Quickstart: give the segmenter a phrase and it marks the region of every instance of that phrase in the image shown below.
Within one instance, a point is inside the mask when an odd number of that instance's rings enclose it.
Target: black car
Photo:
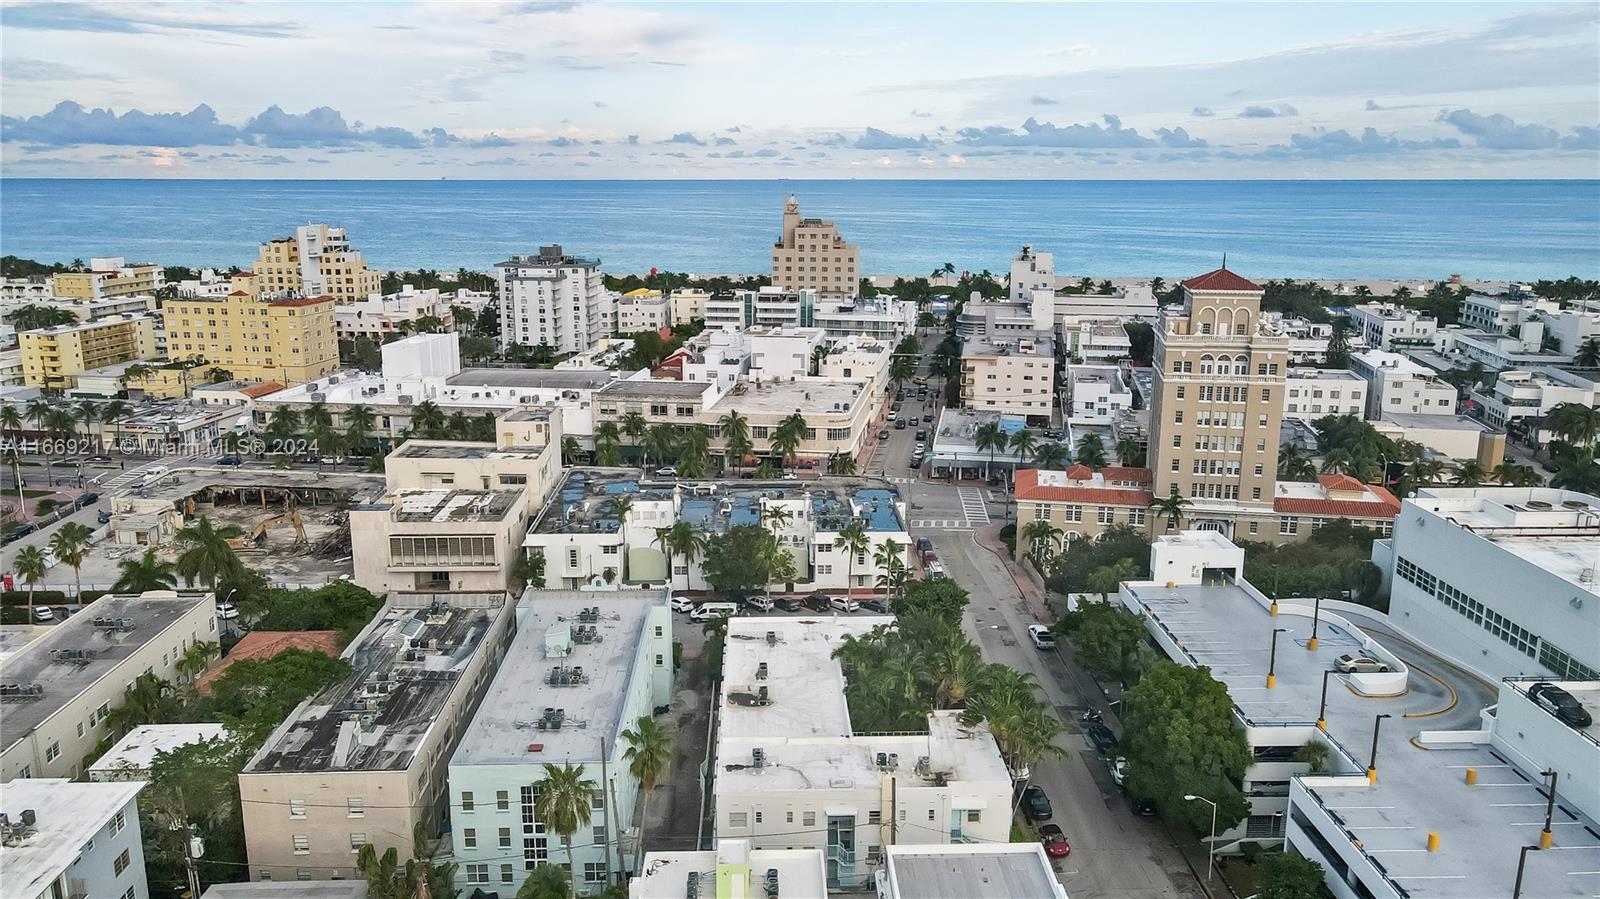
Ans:
[[[934,419],[933,414],[929,413],[924,415],[922,419],[924,423],[932,423]]]
[[[83,508],[94,504],[98,502],[99,498],[98,494],[90,492],[82,494],[74,500],[74,505],[78,508]]]
[[[871,598],[860,602],[861,609],[874,612],[881,614],[891,614],[891,608],[886,600],[879,598]]]
[[[813,593],[804,598],[803,603],[805,608],[813,611],[824,612],[830,611],[831,607],[829,598],[826,594],[818,593]]]
[[[920,552],[925,552],[933,549],[933,545],[930,538],[924,536],[920,536],[915,539],[915,547]]]
[[[787,597],[782,597],[775,600],[774,603],[777,609],[787,612],[798,612],[802,610],[803,606],[799,600]]]
[[[927,428],[918,428],[915,434],[915,438],[919,441],[925,441],[927,438]]]
[[[87,457],[84,461],[87,463],[109,463],[114,460],[108,455],[100,454],[95,454]]]
[[[1538,682],[1529,687],[1528,694],[1531,699],[1563,722],[1575,728],[1587,728],[1593,723],[1591,714],[1584,708],[1580,702],[1567,691],[1549,682]]]
[[[903,430],[907,427],[905,419],[898,419],[895,421],[894,428],[897,430]]]
[[[1030,785],[1024,790],[1020,806],[1026,818],[1034,822],[1051,820],[1053,814],[1051,804],[1043,788],[1036,785]]]
[[[1118,739],[1114,733],[1102,723],[1095,722],[1089,725],[1087,732],[1088,738],[1099,754],[1106,755],[1118,745]]]
[[[1132,810],[1135,815],[1142,816],[1153,816],[1157,814],[1157,808],[1156,803],[1150,799],[1133,798],[1132,803]]]
[[[908,464],[908,468],[914,470],[920,468],[923,460],[921,456],[913,456]]]

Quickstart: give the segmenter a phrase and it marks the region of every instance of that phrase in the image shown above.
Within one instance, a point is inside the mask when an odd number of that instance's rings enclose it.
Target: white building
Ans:
[[[704,317],[708,329],[720,328],[737,330],[756,325],[779,327],[809,326],[818,304],[817,292],[810,288],[790,291],[771,286],[765,286],[757,289],[713,293],[705,302]]]
[[[1463,327],[1501,335],[1509,334],[1513,328],[1535,313],[1555,313],[1561,311],[1558,303],[1537,297],[1520,285],[1513,285],[1509,291],[1496,293],[1471,293],[1461,301],[1457,322]]]
[[[818,375],[823,378],[847,381],[864,379],[875,388],[881,388],[887,384],[895,344],[870,337],[851,336],[833,344],[818,366]]]
[[[1061,350],[1069,359],[1074,358],[1090,365],[1108,365],[1130,358],[1132,345],[1126,329],[1119,323],[1104,323],[1082,322],[1072,326],[1063,325],[1061,331],[1062,341]]]
[[[1406,307],[1383,303],[1370,303],[1349,308],[1348,313],[1354,336],[1359,335],[1366,347],[1386,351],[1394,351],[1406,348],[1432,346],[1438,329],[1437,320],[1427,314]]]
[[[1419,444],[1438,458],[1446,460],[1475,460],[1486,470],[1492,470],[1504,460],[1505,434],[1494,430],[1480,420],[1463,415],[1420,414],[1385,412],[1381,420],[1371,422],[1376,432],[1394,441],[1406,440]]]
[[[599,260],[565,255],[560,245],[542,246],[538,255],[519,255],[496,265],[494,274],[500,299],[501,345],[550,346],[557,354],[574,353],[587,349],[600,338],[611,336],[616,328],[616,295],[604,288]]]
[[[634,350],[635,342],[630,338],[601,338],[591,348],[556,363],[552,369],[559,371],[606,371],[620,369],[626,357]]]
[[[0,302],[8,303],[16,301],[19,306],[51,300],[54,296],[50,280],[46,277],[40,278],[10,278],[0,279]]]
[[[1279,331],[1289,338],[1288,360],[1291,365],[1321,365],[1326,363],[1329,344],[1332,340],[1334,327],[1331,323],[1315,322],[1304,319],[1283,317],[1281,313],[1263,313],[1263,320],[1275,322]],[[1357,350],[1365,346],[1360,332],[1347,332],[1346,337],[1347,349]]]
[[[542,864],[566,864],[578,873],[580,895],[593,895],[621,876],[634,857],[620,845],[623,834],[638,839],[633,820],[640,785],[629,773],[622,733],[672,700],[672,619],[665,590],[571,592],[529,590],[516,606],[516,635],[449,764],[449,797],[454,861],[458,863],[457,886],[465,893],[477,888],[513,895],[532,870]],[[577,766],[596,787],[589,826],[575,834],[569,859],[561,840],[538,817],[532,785],[543,777],[545,764]]]
[[[1056,287],[1052,253],[1033,253],[1031,245],[1025,245],[1021,254],[1011,260],[1007,294],[1012,302],[1033,302],[1033,291],[1046,291],[1053,295]]]
[[[918,311],[915,302],[884,295],[821,301],[814,308],[810,319],[802,323],[822,329],[829,340],[837,342],[853,336],[868,336],[893,344],[915,332]]]
[[[887,847],[885,867],[877,875],[877,891],[880,899],[962,899],[966,897],[1027,897],[1031,899],[1069,899],[1065,889],[1060,882],[1054,865],[1038,842],[997,844],[895,845]]]
[[[1077,425],[1082,424],[1109,425],[1123,413],[1132,409],[1133,403],[1132,392],[1124,381],[1121,370],[1115,366],[1084,365],[1068,364],[1066,374],[1070,399],[1069,424]]]
[[[1055,343],[1049,338],[1026,338],[1009,338],[970,339],[962,344],[960,394],[965,408],[1023,416],[1030,419],[1049,418],[1053,412]]]
[[[855,735],[844,696],[845,676],[834,653],[843,638],[895,620],[877,616],[804,618],[730,618],[718,698],[712,814],[718,839],[747,839],[755,849],[790,848],[822,850],[830,888],[856,887],[868,881],[883,863],[884,846],[894,844],[1005,843],[1011,824],[1011,776],[990,733],[984,726],[962,727],[958,712],[942,711],[928,715],[928,734]]]
[[[672,301],[659,291],[641,288],[621,295],[616,301],[616,332],[623,334],[632,334],[643,331],[657,331],[672,324]]]
[[[1054,295],[1054,315],[1058,327],[1064,331],[1084,323],[1119,324],[1130,321],[1154,322],[1159,315],[1158,304],[1151,286],[1147,284],[1119,286],[1110,294],[1088,293],[1063,293]]]
[[[1532,370],[1509,370],[1500,372],[1491,391],[1475,390],[1470,396],[1483,420],[1494,427],[1506,428],[1514,422],[1528,423],[1534,420],[1541,420],[1557,406],[1566,403],[1575,403],[1593,408],[1600,407],[1600,376],[1550,367],[1544,367]],[[1542,442],[1552,439],[1556,435],[1542,428],[1536,438]]]
[[[749,840],[727,839],[717,841],[715,850],[655,852],[645,853],[641,872],[629,883],[629,899],[682,899],[686,896],[699,896],[702,884],[728,884],[729,897],[781,896],[785,899],[828,899],[826,870],[822,853],[815,849],[751,849]]]
[[[409,327],[414,329],[418,319],[434,318],[440,321],[444,330],[454,330],[454,318],[448,300],[450,295],[443,295],[436,289],[419,290],[405,284],[400,292],[385,295],[375,294],[365,299],[339,305],[334,309],[337,339],[349,341],[361,336],[380,344],[393,335],[401,334]]]
[[[1564,365],[1572,361],[1578,347],[1558,350],[1544,348],[1545,324],[1544,320],[1528,319],[1517,326],[1515,335],[1503,335],[1474,329],[1446,328],[1436,334],[1436,350],[1451,364],[1465,368],[1474,362],[1493,372],[1509,368],[1529,368],[1548,365]]]
[[[137,801],[144,782],[80,783],[58,778],[34,778],[8,781],[0,791],[0,870],[4,870],[4,896],[17,899],[147,899],[149,894]]]
[[[1457,394],[1455,387],[1438,379],[1426,368],[1396,353],[1379,350],[1367,350],[1351,354],[1350,370],[1368,382],[1366,394],[1366,418],[1375,420],[1387,412],[1452,415],[1456,412]]]
[[[1576,355],[1587,341],[1600,337],[1600,303],[1591,301],[1556,313],[1546,313],[1540,316],[1545,324],[1545,333],[1551,336],[1557,344],[1557,352],[1568,355]]]
[[[145,780],[149,778],[151,765],[158,753],[167,752],[189,745],[223,737],[227,730],[222,724],[210,723],[191,724],[163,724],[139,726],[130,731],[118,741],[87,770],[89,779],[95,782]]]
[[[19,348],[0,350],[0,387],[22,387],[25,382],[21,352]]]
[[[1366,416],[1368,382],[1351,371],[1307,368],[1290,368],[1287,372],[1286,387],[1284,395],[1284,418],[1295,418],[1309,423],[1328,415],[1353,415],[1361,419]]]
[[[1012,339],[1020,337],[1049,338],[1055,335],[1054,294],[1046,291],[1039,291],[1025,300],[985,300],[974,293],[957,318],[957,333],[963,340],[976,339]]]

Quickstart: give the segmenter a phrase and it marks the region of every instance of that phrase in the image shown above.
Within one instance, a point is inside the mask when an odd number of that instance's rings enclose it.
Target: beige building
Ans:
[[[334,298],[325,295],[314,298],[263,300],[237,290],[225,298],[192,297],[167,301],[163,310],[169,357],[176,359],[201,358],[231,373],[234,379],[248,381],[274,381],[292,386],[318,379],[339,369]]]
[[[81,272],[62,272],[51,275],[51,289],[54,297],[85,301],[100,301],[113,298],[146,295],[152,296],[166,285],[163,267],[150,263],[126,264],[122,257],[91,259],[90,270]]]
[[[772,246],[772,281],[774,286],[786,291],[813,289],[823,298],[845,298],[857,296],[860,275],[858,247],[843,240],[833,222],[819,219],[801,219],[797,197],[791,196],[785,201],[781,239]]]
[[[502,593],[396,594],[342,654],[353,668],[348,676],[305,701],[277,728],[239,775],[250,880],[357,879],[356,855],[362,845],[371,843],[380,855],[391,847],[409,858],[414,829],[419,823],[429,838],[438,836],[445,808],[449,759],[489,684],[511,638],[514,603]]]
[[[29,778],[76,778],[86,775],[87,766],[95,760],[97,746],[111,734],[106,722],[111,709],[121,706],[125,689],[144,672],[177,684],[177,662],[194,644],[218,641],[213,594],[202,592],[153,591],[138,595],[104,595],[79,614],[72,615],[0,662],[0,699],[5,703],[4,736],[0,743],[0,782]]]
[[[151,316],[119,316],[19,333],[24,380],[27,386],[67,390],[76,386],[76,376],[83,372],[122,362],[142,360],[156,356],[155,321]]]
[[[673,302],[659,291],[642,288],[623,294],[617,302],[617,333],[630,334],[642,331],[655,331],[672,324]]]
[[[1030,419],[1049,419],[1054,401],[1054,342],[1050,338],[1029,336],[1009,338],[974,338],[963,342],[961,361],[961,394],[964,407],[973,410],[1023,416]]]
[[[369,268],[360,252],[352,249],[345,230],[321,224],[310,224],[297,227],[294,235],[273,239],[260,245],[259,255],[253,267],[253,291],[260,297],[331,297],[338,303],[359,301],[381,291],[382,273]]]
[[[385,459],[387,491],[381,499],[350,511],[354,581],[374,590],[444,592],[505,590],[521,553],[521,543],[529,521],[544,504],[560,474],[560,414],[542,408],[510,411],[497,420],[498,445],[454,441],[408,440]]]
[[[685,324],[697,319],[704,319],[706,315],[706,304],[711,295],[707,291],[695,289],[684,289],[671,292],[670,296],[672,315],[672,325]]]

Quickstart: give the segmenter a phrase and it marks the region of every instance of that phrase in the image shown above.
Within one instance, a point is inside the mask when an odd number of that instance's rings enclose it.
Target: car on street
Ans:
[[[1037,785],[1029,785],[1024,791],[1020,805],[1026,818],[1034,822],[1050,820],[1053,816],[1053,810],[1049,799],[1043,788]]]
[[[751,595],[746,597],[742,600],[744,605],[753,610],[765,613],[770,611],[774,606],[773,601],[768,597],[761,595]]]
[[[1592,716],[1571,693],[1560,687],[1548,682],[1537,682],[1528,689],[1528,695],[1537,704],[1551,713],[1561,721],[1575,728],[1587,728],[1593,723]]]
[[[1359,653],[1354,654],[1348,653],[1340,656],[1336,659],[1336,668],[1339,672],[1348,674],[1355,673],[1382,673],[1390,671],[1390,666],[1378,659],[1368,655]]]
[[[1134,798],[1132,801],[1132,811],[1135,815],[1147,817],[1156,815],[1158,810],[1156,804],[1153,800],[1145,798]]]
[[[47,622],[54,621],[55,616],[51,608],[47,606],[38,606],[33,609],[34,620],[40,622]]]
[[[1029,638],[1035,647],[1040,650],[1053,650],[1057,648],[1056,640],[1050,628],[1044,625],[1033,624],[1028,626],[1027,630]]]
[[[940,577],[944,577],[946,573],[944,568],[940,562],[936,560],[929,560],[924,566],[926,574],[929,578]]]
[[[739,608],[737,603],[729,602],[706,602],[698,605],[690,613],[690,619],[694,621],[703,621],[715,617],[731,617],[737,614]]]
[[[892,614],[890,605],[885,599],[875,597],[860,602],[860,608],[880,614]]]
[[[0,540],[0,545],[10,544],[34,532],[37,526],[34,524],[23,524],[13,528],[5,534],[4,538]]]
[[[804,607],[800,601],[789,597],[783,597],[775,600],[775,606],[780,610],[786,612],[800,612]]]
[[[221,602],[216,605],[216,615],[219,620],[230,620],[238,617],[238,611],[236,605],[231,602]]]
[[[888,415],[888,420],[893,421],[897,420],[899,410],[895,408],[891,409]]]
[[[1109,754],[1119,744],[1116,736],[1108,727],[1101,723],[1091,723],[1086,732],[1088,738],[1098,752],[1103,755]]]
[[[934,415],[932,413],[928,413],[923,416],[923,423],[932,423],[934,419]]]
[[[890,438],[890,434],[888,430],[883,430],[878,432],[877,440],[882,441],[886,441]]]
[[[73,508],[80,509],[93,505],[98,502],[99,498],[98,494],[90,492],[82,494],[73,501]]]
[[[1127,776],[1128,768],[1127,760],[1123,757],[1119,756],[1110,763],[1110,771],[1113,782],[1119,786],[1123,785]]]
[[[221,466],[241,466],[241,458],[238,456],[225,456],[216,459],[216,465]]]
[[[663,477],[677,477],[677,471],[675,467],[669,467],[657,468],[654,473],[658,476]]]
[[[917,428],[915,435],[915,439],[920,442],[926,441],[928,432],[926,428]]]
[[[831,608],[830,599],[826,594],[818,593],[814,593],[805,597],[803,601],[805,608],[812,611],[825,612]]]
[[[918,442],[915,446],[914,453],[919,454],[924,454],[926,451],[926,445],[922,442]]]
[[[1045,851],[1050,857],[1061,858],[1070,855],[1070,844],[1059,826],[1052,824],[1046,824],[1039,827],[1039,834]]]
[[[931,539],[925,536],[920,536],[915,539],[915,547],[920,552],[929,552],[933,550],[933,545]]]
[[[109,455],[99,454],[88,456],[84,461],[87,463],[109,463],[114,460]]]
[[[829,596],[829,604],[832,609],[839,612],[850,613],[858,611],[860,607],[859,603],[853,599],[843,596]]]
[[[919,386],[926,386],[929,382],[928,377],[923,376],[920,376],[913,378],[912,383]]]
[[[97,522],[100,524],[109,524],[114,514],[108,510],[100,510],[97,514]]]
[[[920,468],[923,460],[921,456],[913,455],[908,464],[908,468],[914,470]]]
[[[674,597],[671,601],[671,610],[678,612],[689,612],[693,611],[695,604],[693,601],[685,597]]]
[[[906,429],[907,425],[905,420],[901,419],[894,422],[894,428],[897,430],[902,430]]]

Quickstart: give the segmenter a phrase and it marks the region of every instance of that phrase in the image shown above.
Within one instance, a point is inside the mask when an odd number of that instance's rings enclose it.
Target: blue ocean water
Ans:
[[[960,269],[1003,271],[1022,243],[1053,252],[1061,274],[1181,276],[1213,269],[1226,251],[1231,268],[1257,278],[1410,278],[1525,279],[1600,276],[1600,181],[503,181],[49,180],[7,179],[0,183],[0,252],[52,262],[108,255],[185,265],[250,265],[258,242],[313,220],[345,227],[372,265],[382,268],[486,269],[509,255],[560,242],[569,252],[601,258],[607,271],[763,272],[779,227],[782,197],[795,192],[806,215],[836,220],[846,238],[860,245],[863,272],[921,275],[948,261]]]

